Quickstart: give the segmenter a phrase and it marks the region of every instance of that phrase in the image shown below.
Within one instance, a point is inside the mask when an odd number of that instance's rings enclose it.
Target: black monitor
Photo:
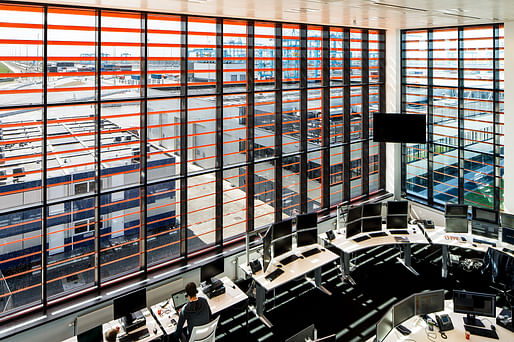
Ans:
[[[491,223],[494,224],[499,224],[499,212],[495,210],[481,208],[473,206],[472,209],[472,219],[474,220]]]
[[[390,229],[406,229],[408,226],[408,216],[404,215],[388,215],[387,218],[387,228]]]
[[[505,213],[501,213],[501,226],[504,227],[514,229],[514,215]]]
[[[273,224],[272,235],[273,240],[278,239],[282,237],[287,236],[292,234],[292,218],[289,218]]]
[[[448,233],[468,233],[468,221],[467,217],[451,217],[447,216],[446,218],[445,216],[445,231]]]
[[[378,142],[390,142],[413,143],[426,143],[426,132],[427,128],[426,119],[426,115],[422,114],[378,113],[374,113],[373,116],[374,123],[373,128],[373,141]]]
[[[394,304],[393,311],[393,326],[397,326],[412,317],[416,315],[415,308],[415,304],[416,304],[415,300],[416,296],[415,295],[411,295],[395,305]]]
[[[292,235],[289,235],[274,241],[273,244],[273,250],[274,258],[278,257],[279,256],[292,250]]]
[[[363,233],[368,232],[381,231],[382,229],[382,218],[380,217],[368,217],[362,219],[362,226],[361,228]]]
[[[218,258],[213,261],[201,266],[200,274],[201,282],[205,282],[208,284],[210,284],[215,276],[220,274],[224,272],[224,258]]]
[[[430,291],[419,293],[415,295],[415,307],[416,315],[426,315],[431,313],[443,311],[444,309],[444,290],[436,290],[434,291]]]
[[[297,231],[297,247],[308,246],[306,245],[316,244],[318,241],[318,229],[316,228],[312,228],[310,229],[306,229]]]
[[[272,258],[271,254],[272,238],[272,231],[273,227],[271,224],[264,235],[263,240],[263,272],[266,272],[267,269],[269,264],[270,263]]]
[[[135,291],[129,293],[125,295],[114,299],[113,302],[114,319],[118,319],[123,317],[127,317],[129,321],[132,313],[136,312],[145,308],[146,306],[146,288],[142,288]]]
[[[479,316],[496,317],[496,312],[495,295],[480,293],[455,290],[453,292],[453,304],[454,312],[468,315],[464,319],[464,323],[468,325],[480,326],[484,326],[482,322],[475,318],[475,314]]]
[[[514,245],[514,229],[505,227],[503,227],[502,230],[502,242]]]
[[[392,331],[393,327],[393,310],[389,310],[377,324],[376,327],[376,342],[380,342],[384,341],[388,334]]]
[[[514,290],[514,258],[509,254],[491,247],[489,247],[483,259],[483,266],[481,271],[483,275],[490,279],[492,283],[500,285],[506,290]]]
[[[361,206],[357,206],[357,207],[350,208],[348,211],[346,222],[352,222],[360,219],[361,217],[362,212],[362,208]]]
[[[381,216],[382,208],[382,203],[367,203],[369,204],[364,204],[362,208],[362,217],[366,217]]]
[[[317,226],[317,214],[318,213],[314,212],[313,213],[301,214],[297,215],[296,218],[296,230],[302,230],[312,228],[316,228]]]
[[[446,203],[445,210],[445,216],[452,216],[467,217],[468,213],[468,205],[462,204],[456,204]]]
[[[388,201],[387,204],[387,214],[390,215],[408,215],[408,201]]]
[[[356,220],[358,221],[351,222],[346,224],[346,237],[347,239],[351,237],[360,233],[361,231],[361,220]]]
[[[77,342],[103,342],[103,334],[102,325],[100,325],[81,333],[77,335]]]
[[[494,239],[498,239],[499,233],[498,229],[500,229],[498,225],[487,222],[480,223],[476,221],[472,221],[472,234],[482,236],[488,238]]]

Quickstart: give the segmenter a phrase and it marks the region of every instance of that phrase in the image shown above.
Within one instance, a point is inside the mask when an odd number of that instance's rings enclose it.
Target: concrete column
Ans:
[[[504,211],[510,213],[514,213],[514,176],[508,176],[511,170],[514,171],[514,97],[508,94],[514,94],[514,22],[505,22],[504,27],[504,100],[504,157]]]
[[[401,55],[400,29],[391,29],[386,31],[386,113],[399,113],[401,109]],[[400,198],[401,190],[401,145],[398,143],[386,143],[386,190],[394,195],[396,200]]]

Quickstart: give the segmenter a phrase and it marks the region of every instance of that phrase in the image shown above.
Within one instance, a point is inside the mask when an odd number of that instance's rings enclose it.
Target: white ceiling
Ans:
[[[410,28],[448,26],[511,21],[514,20],[514,0],[46,0],[27,0],[27,2],[79,5],[85,6],[153,11],[160,12],[198,14],[203,15],[259,19],[309,23],[381,28]]]

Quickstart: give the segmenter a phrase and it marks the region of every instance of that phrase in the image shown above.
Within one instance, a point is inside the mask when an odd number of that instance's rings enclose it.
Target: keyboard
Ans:
[[[280,262],[282,265],[286,265],[298,259],[299,257],[295,254],[293,254],[281,260]]]
[[[360,242],[370,239],[370,236],[366,235],[364,235],[353,239],[353,241],[358,242]]]
[[[475,238],[474,237],[473,242],[478,243],[492,245],[490,246],[496,247],[496,243],[485,240],[477,239]]]
[[[148,329],[144,329],[134,332],[132,332],[119,338],[119,340],[120,342],[124,342],[137,341],[147,337],[150,335]]]
[[[408,230],[390,230],[390,232],[391,234],[396,235],[409,234]]]
[[[266,276],[265,275],[265,279],[271,282],[282,274],[284,273],[284,271],[278,268],[272,272]]]
[[[385,232],[382,231],[378,232],[373,232],[369,233],[370,236],[374,238],[375,237],[382,237],[387,236],[389,235]]]
[[[309,250],[308,250],[302,253],[302,256],[307,257],[309,257],[316,254],[321,252],[318,248],[314,248]]]
[[[464,325],[465,330],[469,332],[470,334],[485,337],[496,339],[500,339],[499,338],[495,330],[484,328],[477,327],[468,325]]]

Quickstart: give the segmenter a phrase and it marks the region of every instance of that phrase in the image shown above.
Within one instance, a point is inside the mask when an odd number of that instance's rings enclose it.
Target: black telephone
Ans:
[[[331,241],[335,239],[335,235],[333,231],[334,230],[328,230],[326,233],[328,239]]]
[[[441,316],[437,315],[436,314],[436,319],[440,332],[452,330],[454,329],[450,316],[446,314],[442,314]]]
[[[260,261],[257,259],[254,260],[250,262],[250,267],[252,271],[253,275],[254,274],[261,270],[262,268]]]

